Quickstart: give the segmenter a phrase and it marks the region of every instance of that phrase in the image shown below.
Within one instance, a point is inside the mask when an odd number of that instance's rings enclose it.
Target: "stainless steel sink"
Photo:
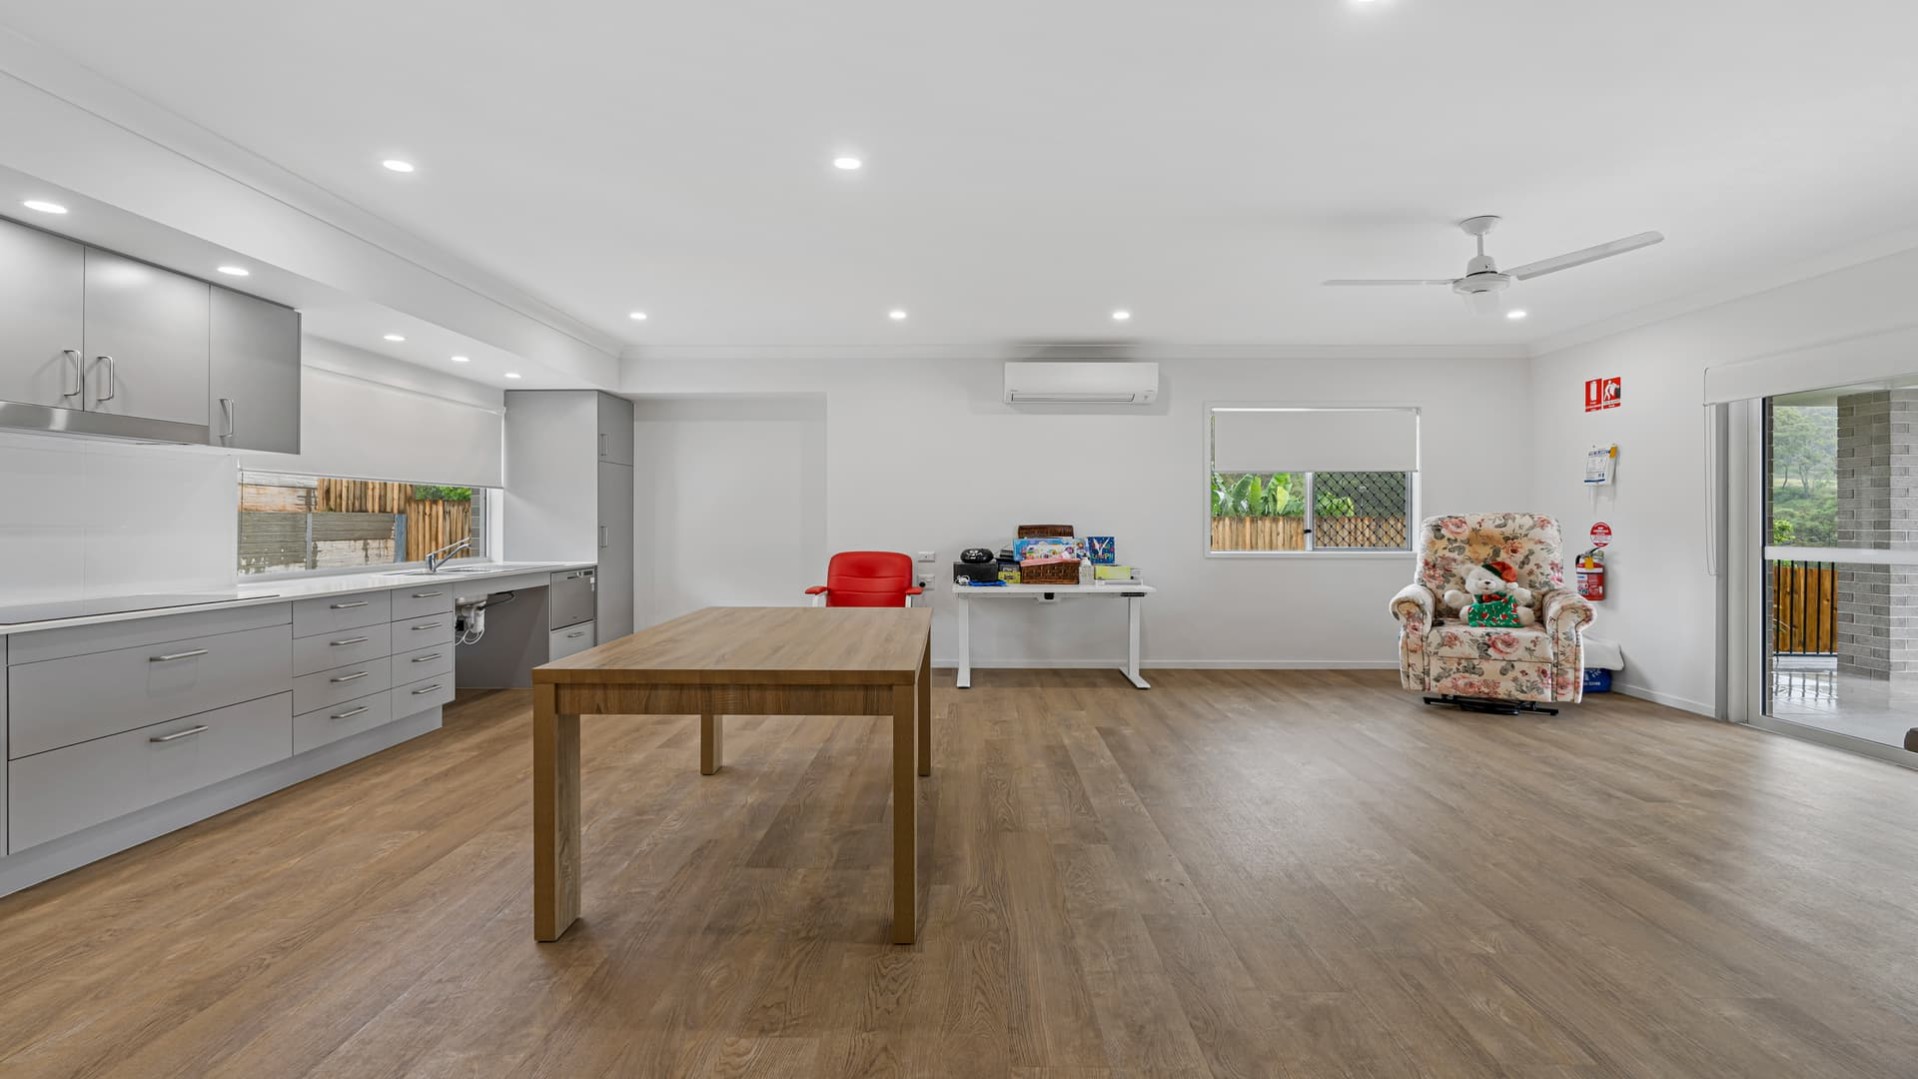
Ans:
[[[390,572],[384,575],[403,576],[440,576],[466,574],[508,572],[518,570],[529,570],[543,566],[543,563],[490,563],[484,564],[446,566],[433,571],[421,569]]]

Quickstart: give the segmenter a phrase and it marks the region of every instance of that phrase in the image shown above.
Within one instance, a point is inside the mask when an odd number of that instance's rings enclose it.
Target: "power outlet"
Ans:
[[[937,559],[935,551],[922,550],[917,553],[917,561],[920,563],[935,563]]]

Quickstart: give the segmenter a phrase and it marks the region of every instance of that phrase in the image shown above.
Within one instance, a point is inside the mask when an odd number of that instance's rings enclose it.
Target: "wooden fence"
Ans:
[[[1835,651],[1837,615],[1837,569],[1830,563],[1796,563],[1776,562],[1772,564],[1773,626],[1772,651],[1776,654],[1827,654]]]
[[[312,483],[243,484],[240,503],[240,560],[244,572],[253,573],[305,568],[327,568],[423,560],[426,554],[474,534],[472,501],[416,499],[413,484],[321,478]],[[475,536],[476,546],[483,548],[485,537]]]
[[[1221,517],[1211,519],[1212,551],[1300,551],[1306,549],[1303,517]],[[1315,524],[1315,547],[1320,548],[1376,548],[1405,549],[1407,545],[1406,519],[1400,517],[1320,517]]]

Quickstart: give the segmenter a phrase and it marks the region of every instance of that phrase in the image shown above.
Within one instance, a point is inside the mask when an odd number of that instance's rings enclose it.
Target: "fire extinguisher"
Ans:
[[[1595,547],[1578,556],[1576,563],[1577,590],[1580,597],[1589,601],[1605,600],[1606,586],[1604,551]]]

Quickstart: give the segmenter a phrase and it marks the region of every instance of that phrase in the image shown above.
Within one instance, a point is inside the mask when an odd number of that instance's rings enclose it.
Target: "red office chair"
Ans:
[[[814,606],[841,607],[879,607],[912,606],[912,596],[922,595],[923,590],[914,584],[912,559],[904,553],[873,551],[853,551],[834,554],[829,563],[827,585],[808,588],[805,594],[814,597]]]

